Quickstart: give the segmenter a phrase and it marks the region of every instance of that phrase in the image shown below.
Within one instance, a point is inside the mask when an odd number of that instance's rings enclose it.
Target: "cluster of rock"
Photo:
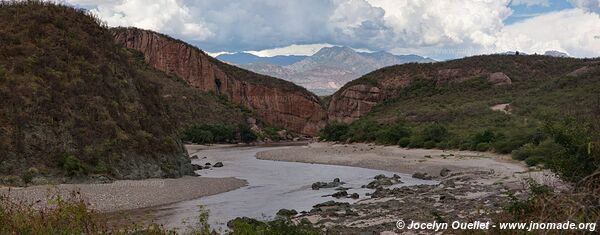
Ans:
[[[204,166],[199,165],[195,164],[192,164],[194,171],[199,170],[206,169],[210,169],[212,164],[212,167],[217,168],[223,167],[225,165],[221,162],[216,162],[213,166],[213,164],[207,162]]]
[[[374,181],[373,181],[366,185],[363,185],[364,188],[375,189],[385,186],[389,186],[397,184],[404,183],[399,179],[401,178],[399,175],[395,174],[391,177],[386,177],[385,175],[381,174],[374,177]]]
[[[338,187],[346,183],[342,182],[341,181],[339,178],[335,178],[332,182],[316,182],[311,185],[311,188],[314,190],[318,190],[321,188],[333,188]]]
[[[461,171],[443,177],[438,185],[417,185],[394,188],[379,187],[370,196],[371,198],[364,199],[359,203],[350,204],[350,203],[330,201],[314,205],[311,211],[298,217],[298,221],[309,216],[316,226],[325,226],[328,231],[335,231],[335,234],[379,234],[383,232],[393,230],[396,221],[388,218],[409,218],[415,221],[448,221],[491,220],[495,214],[503,211],[503,206],[510,201],[506,185],[496,183],[480,183],[495,178],[493,171],[477,171],[465,172]],[[524,196],[520,190],[512,193],[520,198]],[[444,170],[439,173],[445,172],[449,174],[449,171]]]

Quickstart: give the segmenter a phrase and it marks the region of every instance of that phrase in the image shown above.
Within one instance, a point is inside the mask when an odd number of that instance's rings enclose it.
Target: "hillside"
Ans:
[[[133,179],[153,177],[177,177],[193,173],[189,159],[177,135],[179,130],[195,123],[221,123],[236,124],[245,122],[245,115],[240,108],[211,94],[201,92],[191,87],[179,78],[167,75],[148,66],[140,53],[117,45],[108,29],[95,17],[88,15],[85,11],[47,3],[32,2],[24,3],[3,3],[0,7],[0,175],[16,175],[27,174],[26,181],[38,176],[81,176],[97,174],[118,178]],[[13,183],[14,178],[6,177],[3,183]]]
[[[367,73],[391,65],[417,62],[418,63],[425,63],[434,62],[434,60],[415,55],[394,55],[383,51],[371,53],[363,52],[358,52],[348,47],[336,47],[324,47],[313,55],[309,56],[290,64],[284,66],[270,63],[264,59],[256,62],[240,64],[241,67],[259,73],[282,78],[302,86],[319,95],[330,95],[342,86],[348,82],[358,78]],[[220,56],[227,61],[228,57]],[[234,62],[234,60],[228,62]]]
[[[332,123],[338,122],[353,123],[348,126],[337,124],[325,131],[342,130],[331,139],[376,142],[413,147],[466,149],[483,151],[492,150],[503,153],[509,153],[516,149],[531,154],[540,146],[551,148],[553,141],[545,142],[554,130],[578,130],[583,137],[588,131],[599,130],[600,108],[600,60],[565,58],[543,56],[487,55],[431,64],[408,64],[389,67],[375,71],[349,83],[333,95],[329,103],[329,118]],[[538,163],[544,154],[538,152],[535,159],[529,159],[531,164]],[[527,155],[519,157],[518,151],[517,158],[527,159]]]
[[[269,124],[307,135],[314,135],[326,124],[327,114],[318,97],[299,86],[287,81],[251,72],[223,62],[209,56],[199,49],[182,41],[155,32],[133,28],[116,28],[111,30],[116,41],[123,46],[140,51],[144,54],[146,62],[159,70],[182,78],[187,84],[201,91],[211,92],[224,97],[239,105],[249,108],[260,118]]]

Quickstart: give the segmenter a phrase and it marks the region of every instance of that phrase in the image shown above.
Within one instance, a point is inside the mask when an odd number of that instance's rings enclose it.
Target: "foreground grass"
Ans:
[[[176,231],[167,229],[160,225],[156,224],[142,225],[133,223],[116,226],[110,225],[102,214],[92,210],[79,193],[74,191],[67,198],[56,195],[48,197],[48,206],[37,208],[35,204],[22,202],[7,195],[0,195],[0,234],[40,235],[44,234],[127,234],[152,235],[175,234],[203,235],[216,234],[208,224],[208,212],[200,207],[200,214],[195,224],[188,227],[183,231]],[[322,234],[322,231],[314,227],[309,222],[294,223],[289,218],[279,217],[274,221],[264,222],[244,217],[235,219],[227,223],[230,230],[227,234],[238,235],[274,235],[278,234],[295,235],[309,235]]]

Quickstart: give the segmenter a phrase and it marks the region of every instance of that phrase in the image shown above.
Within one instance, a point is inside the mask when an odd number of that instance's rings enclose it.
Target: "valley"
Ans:
[[[0,234],[410,234],[433,233],[428,230],[408,231],[398,225],[400,220],[424,222],[478,221],[501,222],[528,221],[553,221],[598,222],[600,146],[600,58],[575,58],[556,50],[543,54],[516,52],[475,55],[438,62],[418,55],[397,55],[386,52],[361,52],[346,46],[323,47],[313,55],[260,57],[248,54],[229,54],[213,58],[196,45],[196,41],[136,27],[110,26],[92,11],[45,1],[0,2]],[[481,233],[510,234],[517,232],[492,229]],[[184,25],[183,31],[202,28],[198,25]]]

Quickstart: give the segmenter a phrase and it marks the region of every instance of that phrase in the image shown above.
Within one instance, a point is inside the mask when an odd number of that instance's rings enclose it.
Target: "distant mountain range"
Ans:
[[[567,53],[559,51],[554,50],[550,50],[548,51],[547,51],[543,54],[544,56],[559,57],[570,57]],[[518,53],[515,51],[506,51],[508,52],[501,53],[499,54],[506,55],[514,55]],[[518,52],[519,55],[529,55],[526,53],[522,52]]]
[[[227,54],[223,54],[216,57],[218,59],[229,63],[241,65],[245,64],[256,63],[267,63],[282,66],[284,66],[292,64],[302,60],[308,56],[298,56],[294,55],[286,56],[261,57],[248,53],[240,52],[242,53]]]
[[[320,50],[312,56],[289,56],[261,57],[246,53],[238,53],[218,56],[217,59],[230,63],[235,64],[241,67],[258,73],[272,76],[290,81],[302,86],[319,95],[327,95],[331,94],[348,82],[377,69],[397,64],[412,63],[424,63],[435,62],[435,60],[416,55],[396,55],[386,52],[376,52],[372,53],[358,52],[348,47],[327,47]]]

